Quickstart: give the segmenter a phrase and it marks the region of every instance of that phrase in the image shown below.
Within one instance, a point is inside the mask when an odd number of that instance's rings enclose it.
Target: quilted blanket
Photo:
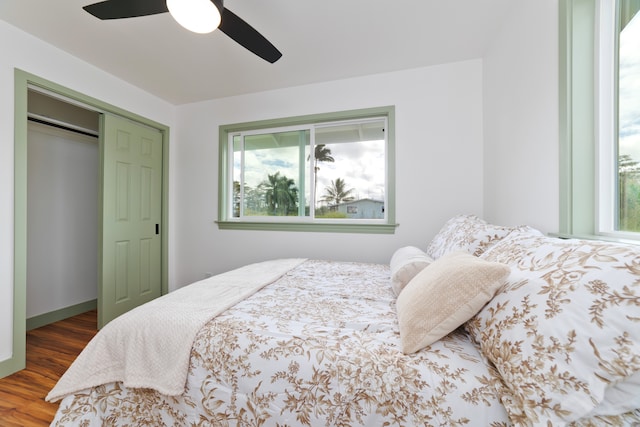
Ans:
[[[190,353],[194,339],[204,324],[212,318],[276,280],[289,270],[302,263],[304,259],[283,259],[252,264],[184,287],[139,307],[115,319],[104,327],[86,347],[48,395],[46,401],[56,401],[74,392],[112,382],[122,382],[126,387],[152,389],[169,396],[177,396],[184,392],[189,366]]]

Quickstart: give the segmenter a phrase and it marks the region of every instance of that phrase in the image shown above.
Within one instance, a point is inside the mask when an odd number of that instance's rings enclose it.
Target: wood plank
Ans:
[[[49,426],[60,403],[48,403],[44,399],[50,390],[97,331],[97,314],[96,309],[88,312],[27,332],[26,369],[0,380],[0,426],[5,427],[32,427]]]

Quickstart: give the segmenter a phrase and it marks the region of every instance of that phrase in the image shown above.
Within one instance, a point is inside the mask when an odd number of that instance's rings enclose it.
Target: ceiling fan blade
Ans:
[[[82,7],[84,10],[96,17],[103,20],[126,18],[144,16],[168,12],[165,0],[107,0]]]
[[[276,62],[283,54],[262,35],[250,25],[232,12],[225,8],[222,13],[221,22],[219,29],[232,39],[258,56],[271,63]]]

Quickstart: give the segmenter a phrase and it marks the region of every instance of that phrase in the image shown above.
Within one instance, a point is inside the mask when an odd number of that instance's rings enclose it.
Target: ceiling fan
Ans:
[[[274,63],[282,56],[281,52],[254,28],[223,5],[223,0],[107,0],[85,6],[82,8],[92,15],[102,20],[106,20],[137,17],[169,12],[180,25],[194,32],[207,33],[219,28],[225,34],[247,49],[270,63]]]

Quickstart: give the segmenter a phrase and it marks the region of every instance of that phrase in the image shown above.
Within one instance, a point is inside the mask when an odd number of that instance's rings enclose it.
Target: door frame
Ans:
[[[27,95],[29,88],[38,88],[72,103],[76,102],[85,107],[101,113],[109,113],[121,116],[161,131],[163,147],[162,210],[161,230],[162,294],[168,293],[168,223],[169,205],[168,201],[169,175],[169,127],[89,96],[16,68],[14,72],[14,186],[14,283],[12,355],[10,359],[0,362],[0,378],[25,368],[26,360],[26,292],[27,258],[27,107]],[[97,191],[99,222],[100,229],[102,221],[101,214],[103,208],[101,196]],[[99,141],[99,153],[101,168],[103,145]],[[98,247],[98,256],[101,257],[101,251]],[[102,183],[102,172],[98,181]],[[99,258],[99,271],[102,264]]]

